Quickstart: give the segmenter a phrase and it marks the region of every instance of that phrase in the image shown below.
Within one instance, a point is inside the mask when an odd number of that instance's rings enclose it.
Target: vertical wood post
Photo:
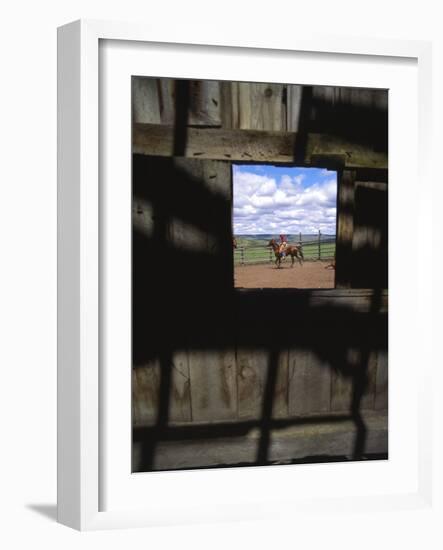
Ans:
[[[337,214],[337,227],[336,258],[336,288],[350,288],[352,279],[351,273],[352,267],[352,244],[354,228],[355,177],[355,171],[343,170],[339,177],[338,187]]]
[[[321,258],[321,232],[319,228],[318,235],[318,260],[322,259]]]
[[[244,247],[241,247],[241,264],[244,265]]]

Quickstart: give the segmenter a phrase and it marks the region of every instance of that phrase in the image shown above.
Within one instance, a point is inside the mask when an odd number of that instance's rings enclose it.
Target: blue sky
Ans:
[[[336,226],[336,205],[337,183],[336,172],[317,168],[299,168],[264,165],[233,165],[233,216],[234,234],[287,233],[316,233],[320,229],[323,234],[335,234]]]

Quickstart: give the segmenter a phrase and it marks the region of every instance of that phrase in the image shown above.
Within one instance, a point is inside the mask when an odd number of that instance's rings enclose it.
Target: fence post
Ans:
[[[301,246],[302,242],[302,234],[300,231],[299,236],[299,243]]]
[[[319,228],[318,235],[318,258],[320,261],[321,257],[321,232]]]
[[[244,247],[242,246],[240,250],[241,250],[241,264],[244,265]]]

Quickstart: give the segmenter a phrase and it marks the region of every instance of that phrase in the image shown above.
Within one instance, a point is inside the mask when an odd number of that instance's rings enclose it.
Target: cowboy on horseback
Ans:
[[[279,243],[276,239],[272,238],[266,246],[272,247],[275,255],[275,263],[278,269],[279,268],[282,260],[285,256],[288,257],[290,256],[292,261],[291,263],[291,267],[295,266],[294,265],[294,259],[297,258],[301,266],[304,259],[303,253],[301,245],[288,244],[284,235],[283,234],[284,239]]]
[[[287,239],[286,235],[282,234],[280,234],[280,236],[279,253],[282,259],[285,259],[286,255]]]

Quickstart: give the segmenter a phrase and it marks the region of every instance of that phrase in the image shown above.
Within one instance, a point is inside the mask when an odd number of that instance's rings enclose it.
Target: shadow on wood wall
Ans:
[[[256,464],[266,464],[270,430],[278,423],[292,421],[275,418],[280,357],[289,350],[305,350],[315,355],[323,367],[351,382],[350,413],[357,429],[353,456],[357,459],[364,455],[366,430],[360,411],[363,397],[369,391],[374,394],[375,374],[370,368],[371,354],[387,349],[387,315],[381,288],[374,288],[370,297],[336,298],[326,292],[323,299],[316,291],[278,290],[234,291],[231,230],[231,206],[227,197],[210,186],[216,178],[207,163],[169,158],[134,157],[133,295],[133,368],[157,368],[150,381],[156,406],[155,425],[148,427],[134,427],[134,439],[144,440],[140,471],[152,470],[156,441],[202,434],[202,428],[189,425],[170,427],[171,421],[214,420],[227,419],[229,423],[211,426],[210,437],[246,432],[254,425],[260,428],[261,436],[256,459]],[[261,395],[248,395],[247,383],[243,379],[251,368],[247,356],[259,352],[267,364],[260,363],[260,374],[255,373],[250,382],[258,386]],[[215,407],[227,410],[211,420],[211,405],[203,401],[211,401],[211,391],[221,386],[227,393]],[[176,374],[185,381],[181,391],[174,392]],[[197,385],[202,378],[206,386],[192,388],[194,392],[191,406],[191,375]],[[249,411],[248,398],[261,407],[259,418],[256,410]],[[177,354],[188,354],[181,367],[177,365]],[[178,401],[180,410],[172,420],[169,414]],[[220,380],[211,388],[211,376],[221,376]],[[330,415],[327,420],[340,421],[341,417]],[[213,374],[201,373],[205,369],[214,369]],[[209,353],[199,360],[198,353]]]
[[[376,368],[372,361],[378,352],[387,350],[387,311],[382,281],[370,281],[372,290],[369,296],[333,294],[294,290],[238,291],[233,288],[230,170],[229,162],[178,158],[162,158],[133,155],[133,368],[136,384],[153,407],[151,423],[133,426],[133,440],[141,444],[141,454],[135,469],[140,472],[153,470],[156,448],[160,441],[228,437],[245,434],[257,427],[260,433],[254,465],[269,464],[270,435],[273,427],[352,420],[356,430],[352,459],[364,458],[367,429],[361,412],[363,408],[374,409]],[[303,353],[315,356],[329,380],[324,398],[326,404],[317,408],[322,414],[313,418],[290,405],[291,357],[295,357],[292,368],[301,368]],[[179,102],[184,108],[176,110],[175,154],[182,155],[186,147],[186,83],[177,90]],[[374,261],[379,261],[380,251],[374,249]],[[134,398],[133,411],[139,404],[139,394]],[[259,357],[258,364],[251,363],[250,357]],[[364,224],[379,223],[368,217]],[[349,408],[341,414],[343,403]],[[209,426],[197,422],[213,422]]]

